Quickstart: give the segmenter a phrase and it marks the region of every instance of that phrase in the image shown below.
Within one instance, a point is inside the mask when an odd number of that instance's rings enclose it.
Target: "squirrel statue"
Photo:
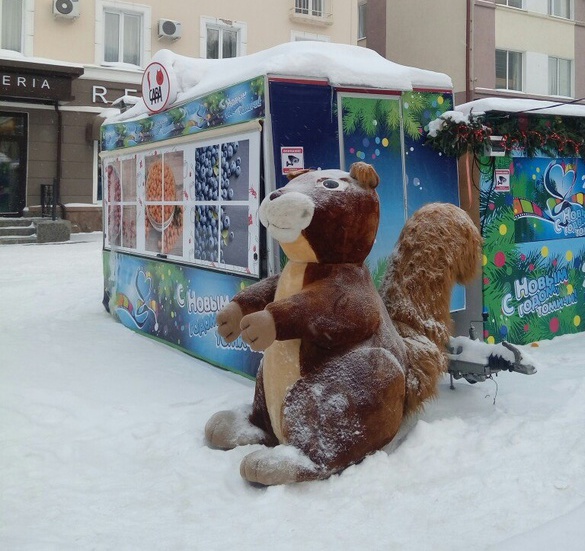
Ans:
[[[417,411],[436,394],[438,381],[448,368],[447,348],[450,330],[450,295],[455,282],[466,283],[474,277],[479,266],[481,239],[478,229],[464,211],[453,204],[431,203],[418,210],[405,224],[390,260],[383,284],[379,293],[364,262],[374,243],[379,225],[380,206],[376,190],[380,178],[372,166],[358,161],[347,172],[339,170],[301,171],[283,187],[269,194],[260,205],[260,220],[280,245],[289,260],[280,274],[265,279],[241,291],[217,316],[218,332],[229,343],[240,336],[253,350],[265,352],[257,375],[253,405],[216,414],[208,421],[204,432],[211,447],[227,449],[250,444],[266,445],[242,458],[240,474],[250,482],[270,485],[328,478],[388,444],[396,435],[404,419]]]

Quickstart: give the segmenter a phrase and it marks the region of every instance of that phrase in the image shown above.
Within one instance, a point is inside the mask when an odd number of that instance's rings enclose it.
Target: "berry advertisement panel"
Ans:
[[[582,205],[578,199],[583,180],[579,175],[584,173],[585,167],[581,161],[543,157],[486,157],[481,160],[483,165],[492,169],[482,172],[480,199],[481,224],[484,241],[483,268],[483,289],[484,311],[489,316],[484,326],[484,339],[490,343],[506,340],[519,345],[585,330],[585,237],[581,237],[583,226],[581,222]],[[498,180],[503,174],[510,184],[498,187]],[[554,179],[555,183],[546,184],[548,178]]]
[[[107,245],[136,248],[137,206],[136,181],[136,164],[133,159],[116,159],[105,167],[104,173],[106,177],[106,183],[104,197],[104,209],[106,217],[105,231],[104,232]]]
[[[217,128],[263,118],[265,113],[265,100],[264,96],[265,76],[260,76],[177,106],[136,120],[103,125],[101,132],[101,151],[111,151],[141,145],[147,145],[178,137],[191,136]]]
[[[183,256],[183,243],[182,236],[184,208],[182,204],[184,180],[183,176],[184,158],[183,151],[169,151],[169,152],[147,155],[144,160],[146,173],[145,189],[145,250],[150,253],[175,256],[179,258]]]
[[[118,156],[105,158],[103,173],[107,175],[104,202],[105,248],[114,249],[196,265],[215,270],[259,276],[259,262],[260,252],[258,219],[260,170],[260,128],[253,131],[244,131],[225,136],[133,153],[126,151]]]

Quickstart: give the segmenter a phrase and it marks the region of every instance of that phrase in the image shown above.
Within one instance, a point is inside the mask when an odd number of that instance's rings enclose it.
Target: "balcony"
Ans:
[[[306,24],[317,26],[329,26],[333,24],[332,0],[294,0],[294,5],[289,11],[289,16],[290,20],[297,23]]]

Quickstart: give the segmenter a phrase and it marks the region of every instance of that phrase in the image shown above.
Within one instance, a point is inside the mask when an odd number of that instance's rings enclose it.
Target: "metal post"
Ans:
[[[56,193],[56,186],[57,178],[53,178],[53,184],[51,187],[51,217],[54,222],[56,219],[56,202],[57,204],[56,198],[57,194]]]

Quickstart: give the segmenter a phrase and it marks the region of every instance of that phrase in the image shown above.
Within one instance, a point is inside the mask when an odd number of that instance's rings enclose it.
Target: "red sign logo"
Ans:
[[[171,80],[168,70],[161,64],[157,62],[152,62],[145,70],[142,81],[142,96],[146,106],[151,113],[158,113],[170,105],[176,98],[176,88]]]

